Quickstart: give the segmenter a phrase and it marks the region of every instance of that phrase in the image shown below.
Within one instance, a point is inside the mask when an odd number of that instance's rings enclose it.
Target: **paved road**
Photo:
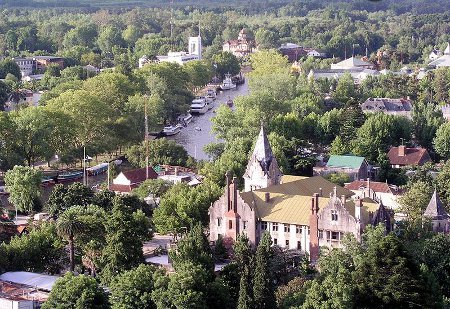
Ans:
[[[217,96],[213,109],[202,115],[195,115],[193,120],[177,135],[169,137],[168,138],[174,140],[181,145],[185,147],[189,155],[199,160],[209,160],[208,156],[204,153],[203,148],[206,145],[212,142],[217,142],[218,140],[211,131],[212,124],[210,120],[215,116],[215,110],[221,105],[225,103],[229,98],[233,99],[238,96],[246,95],[249,91],[247,81],[246,83],[233,90],[224,91]],[[201,130],[196,130],[196,127],[200,128]]]

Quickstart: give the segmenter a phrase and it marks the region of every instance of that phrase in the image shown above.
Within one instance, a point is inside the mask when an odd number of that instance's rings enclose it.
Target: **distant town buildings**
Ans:
[[[326,53],[320,50],[312,48],[303,47],[293,43],[285,43],[287,44],[282,44],[279,48],[280,53],[284,56],[287,56],[289,62],[293,62],[297,61],[302,57],[307,57],[324,58],[326,57]]]
[[[435,59],[428,64],[428,66],[435,68],[444,67],[450,67],[450,43],[448,43],[446,48],[441,56],[437,56],[437,53]]]
[[[245,57],[250,54],[256,50],[256,44],[253,38],[251,38],[246,28],[244,28],[239,32],[237,40],[228,40],[223,43],[222,48],[223,51],[232,53],[234,55],[239,58]]]
[[[143,168],[122,172],[114,179],[112,184],[111,184],[109,189],[114,192],[120,194],[129,194],[134,189],[140,186],[145,180],[150,179],[157,179],[158,175],[151,166],[146,167],[148,168]]]
[[[44,72],[46,68],[50,65],[55,65],[62,69],[64,68],[64,58],[60,57],[50,56],[32,56],[34,57],[17,58],[13,58],[13,60],[19,67],[23,78],[29,76]]]
[[[411,100],[408,98],[404,99],[402,98],[398,99],[384,98],[368,98],[365,102],[361,104],[362,111],[366,113],[381,112],[388,114],[404,116],[410,118],[412,117],[412,109]]]

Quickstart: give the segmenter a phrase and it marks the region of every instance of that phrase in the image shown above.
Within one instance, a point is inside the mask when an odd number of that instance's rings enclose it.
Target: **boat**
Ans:
[[[182,125],[179,124],[175,125],[165,126],[163,130],[163,134],[166,136],[170,136],[175,135],[179,133],[183,127]]]
[[[106,163],[101,163],[95,166],[87,168],[86,170],[88,175],[91,176],[93,176],[98,175],[107,171],[108,169],[109,163],[104,162]]]
[[[190,109],[191,114],[204,114],[208,111],[208,107],[205,98],[197,98],[192,101],[192,103]]]
[[[207,98],[206,101],[207,106],[208,110],[212,109],[214,106],[214,100],[213,100],[209,98]]]
[[[232,77],[232,82],[236,84],[237,85],[241,85],[245,83],[245,78],[242,74],[241,72],[240,74]]]
[[[184,115],[180,115],[177,120],[178,120],[178,123],[184,126],[186,126],[191,122],[193,118],[192,113],[191,115],[188,111],[188,113]]]
[[[237,87],[235,83],[234,84],[231,78],[231,74],[225,74],[225,78],[220,86],[222,90],[228,90],[235,89]]]
[[[57,181],[59,182],[63,182],[75,180],[83,178],[83,172],[81,171],[77,171],[75,172],[71,172],[63,174],[58,175],[57,177]]]
[[[216,100],[217,96],[216,91],[213,89],[207,89],[206,98],[211,98],[212,100]]]
[[[52,184],[54,184],[54,177],[46,176],[44,176],[41,181],[41,185],[45,187],[48,186]]]

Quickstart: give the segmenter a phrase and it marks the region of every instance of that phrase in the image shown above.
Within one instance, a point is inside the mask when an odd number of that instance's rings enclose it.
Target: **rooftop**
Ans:
[[[359,169],[365,160],[365,158],[363,157],[348,155],[331,155],[328,162],[327,163],[327,167],[342,168]]]

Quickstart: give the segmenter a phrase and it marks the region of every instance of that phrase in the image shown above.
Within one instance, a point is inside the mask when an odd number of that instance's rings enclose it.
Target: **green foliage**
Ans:
[[[272,245],[272,241],[271,237],[269,233],[264,233],[258,245],[255,257],[255,265],[253,281],[253,290],[254,304],[255,308],[274,308],[275,306],[274,284],[272,276],[273,275],[269,270],[270,263],[273,253]]]
[[[163,138],[147,142],[149,143],[149,165],[155,166],[153,165],[164,164],[171,165],[186,166],[188,158],[187,152],[183,146],[178,145],[175,141]],[[141,145],[135,145],[129,148],[126,155],[131,164],[137,167],[145,167],[146,157],[146,148],[143,144]]]
[[[307,287],[307,282],[304,278],[296,277],[290,281],[285,285],[277,287],[276,294],[277,307],[281,309],[286,309],[294,307],[296,305],[304,303],[306,295]]]
[[[232,53],[226,52],[221,52],[221,53],[215,56],[214,55],[213,61],[216,67],[216,74],[221,77],[223,78],[225,74],[230,73],[228,74],[234,75],[238,74],[240,72],[240,68],[239,61],[236,56],[235,57]]]
[[[446,159],[450,158],[450,123],[446,122],[447,123],[444,123],[437,129],[435,139],[434,137],[433,144],[435,149],[437,153],[441,156]]]
[[[195,187],[190,187],[185,184],[177,184],[173,186],[162,196],[159,207],[154,210],[153,222],[158,232],[163,234],[172,233],[176,234],[189,229],[197,223],[201,222],[205,227],[209,221],[208,208],[222,193],[219,187],[215,185],[206,183]]]
[[[114,279],[110,285],[111,294],[110,298],[111,308],[116,309],[134,308],[151,309],[156,308],[156,304],[152,301],[151,294],[154,289],[154,274],[158,271],[154,266],[141,264],[136,268],[126,271],[114,278]]]
[[[61,213],[75,205],[88,206],[86,205],[92,204],[94,197],[94,192],[89,188],[78,182],[65,186],[61,184],[55,185],[48,199],[46,204],[46,208],[52,216],[57,216]]]
[[[76,276],[69,272],[65,276],[58,279],[53,287],[48,299],[42,306],[43,309],[48,309],[53,308],[57,309],[68,308],[80,309],[89,308],[95,309],[108,308],[108,300],[102,288],[98,284],[94,278],[83,275],[78,275]]]
[[[40,186],[42,177],[42,173],[29,167],[19,166],[15,166],[14,168],[6,172],[5,177],[5,181],[9,193],[10,191],[9,201],[16,206],[19,211],[28,212],[32,212],[38,204],[37,201],[41,193],[41,189]]]
[[[331,173],[327,175],[326,174],[325,178],[337,185],[343,187],[345,183],[347,183],[351,182],[351,180],[349,175],[345,173]]]
[[[150,195],[155,198],[160,197],[169,190],[172,185],[172,183],[161,179],[148,179],[143,182],[140,186],[132,191],[132,193],[136,195],[140,198],[143,199],[149,196]]]
[[[433,191],[432,186],[428,183],[420,180],[412,183],[408,186],[408,191],[400,198],[399,202],[401,206],[401,211],[407,215],[412,220],[416,219],[421,218],[431,198],[432,192]]]
[[[0,253],[2,253],[2,258],[0,258],[0,269],[4,271],[20,271],[57,273],[62,269],[65,262],[66,254],[63,243],[57,234],[56,225],[52,223],[43,223],[33,228],[28,234],[24,234],[20,236],[13,237],[9,244],[4,243],[0,244]]]

